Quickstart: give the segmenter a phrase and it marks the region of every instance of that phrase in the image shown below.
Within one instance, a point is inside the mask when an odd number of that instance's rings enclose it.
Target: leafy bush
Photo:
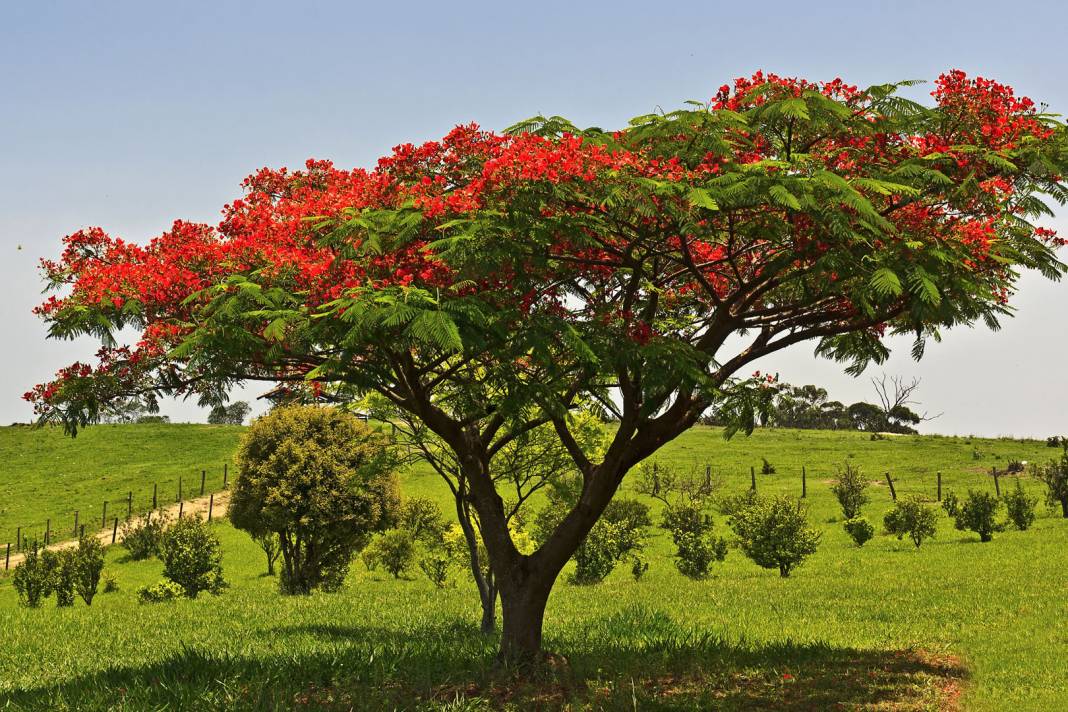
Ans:
[[[1060,436],[1051,436],[1046,438],[1046,443],[1047,447],[1061,447],[1063,442],[1067,439]]]
[[[1016,474],[1024,472],[1025,468],[1025,463],[1018,459],[1013,458],[1008,461],[1006,469],[1007,473],[1012,474]]]
[[[1036,468],[1036,475],[1047,485],[1047,502],[1051,507],[1060,506],[1064,517],[1068,519],[1068,440],[1061,438],[1061,443],[1064,451],[1060,461],[1050,461],[1046,467]]]
[[[279,586],[284,594],[306,594],[316,589],[336,590],[343,582],[354,553],[363,548],[374,533],[396,525],[400,505],[399,490],[394,472],[400,460],[385,435],[374,430],[349,413],[337,409],[308,406],[284,406],[255,421],[245,433],[238,455],[238,469],[228,514],[235,527],[257,537],[272,531],[279,536],[282,564]]]
[[[864,517],[856,517],[845,520],[844,527],[846,531],[858,547],[862,546],[868,541],[873,538],[875,531],[873,525]]]
[[[821,534],[808,526],[807,513],[801,503],[786,496],[769,497],[753,497],[752,503],[736,512],[729,520],[729,525],[739,537],[741,549],[746,555],[761,567],[779,570],[780,576],[786,577],[809,556],[817,550]]]
[[[958,515],[960,507],[960,502],[958,497],[952,492],[948,492],[944,497],[941,505],[949,517],[954,518]]]
[[[750,489],[742,493],[728,496],[721,498],[717,504],[717,510],[723,515],[730,517],[750,506],[757,500],[758,496],[754,490]]]
[[[72,551],[68,549],[57,551],[42,551],[42,558],[47,559],[52,558],[52,562],[45,564],[53,570],[53,591],[55,595],[57,607],[68,607],[73,606],[75,598],[75,584],[74,569],[72,565]]]
[[[775,474],[776,470],[775,466],[770,463],[766,458],[762,457],[762,463],[761,474],[768,475]]]
[[[842,509],[844,517],[848,520],[858,517],[864,504],[868,503],[870,499],[866,492],[868,484],[862,477],[859,467],[854,466],[847,462],[844,470],[839,471],[835,483],[831,488]]]
[[[993,493],[969,490],[967,498],[960,505],[954,518],[956,528],[961,531],[968,530],[974,531],[979,535],[982,542],[992,541],[993,533],[1000,529],[995,520],[1000,503],[997,497]]]
[[[1039,498],[1030,496],[1024,491],[1018,479],[1015,489],[1003,497],[1009,521],[1019,530],[1028,530],[1035,520],[1035,510]]]
[[[912,496],[898,501],[884,516],[884,527],[889,534],[896,535],[899,540],[907,535],[918,549],[924,540],[935,536],[937,524],[937,514],[935,509],[925,504],[922,499]]]
[[[185,590],[182,586],[168,579],[164,579],[151,586],[143,586],[138,589],[137,594],[138,602],[143,604],[148,603],[156,603],[170,601],[177,599],[186,595]]]
[[[402,500],[399,511],[397,527],[409,531],[415,540],[421,542],[432,542],[440,537],[446,527],[440,507],[432,499],[420,497],[413,497]]]
[[[462,531],[457,523],[444,528],[436,542],[428,542],[424,544],[425,551],[419,560],[419,567],[432,583],[439,588],[446,588],[450,583],[452,572],[461,566],[467,554],[467,545]]]
[[[570,583],[578,585],[590,585],[602,581],[626,555],[641,548],[641,528],[633,528],[627,520],[614,522],[603,519],[596,523],[582,544],[576,551],[573,558],[577,566],[569,579]]]
[[[178,519],[165,533],[161,545],[161,555],[164,565],[163,573],[166,578],[182,587],[186,596],[194,599],[202,590],[218,594],[225,585],[222,575],[220,543],[218,538],[206,523],[196,516],[187,516]]]
[[[416,544],[411,532],[405,529],[391,529],[376,535],[362,553],[362,559],[369,570],[375,570],[380,566],[390,573],[394,578],[398,578],[412,566],[416,555]]]
[[[74,589],[87,605],[91,605],[93,599],[96,595],[104,564],[104,548],[100,541],[95,536],[90,535],[80,537],[77,548],[70,551],[67,563],[72,570]]]
[[[54,584],[54,559],[44,555],[51,553],[33,548],[25,555],[24,560],[14,568],[13,584],[21,604],[28,607],[38,607],[43,599],[51,595]]]
[[[254,541],[256,542],[264,553],[266,560],[266,575],[273,576],[276,574],[275,564],[280,553],[280,546],[278,534],[272,531],[266,531],[253,536]]]
[[[122,545],[128,550],[130,557],[134,560],[143,560],[158,555],[163,534],[169,521],[162,512],[156,513],[149,511],[123,523],[120,538]]]
[[[111,593],[118,592],[120,589],[116,576],[110,572],[104,572],[101,579],[103,586],[102,593],[106,594]]]
[[[640,554],[633,557],[631,570],[632,576],[635,581],[640,581],[649,568],[649,564]]]
[[[625,523],[629,529],[639,529],[650,526],[652,522],[649,506],[641,501],[630,498],[620,498],[610,501],[602,515],[602,519],[617,523]]]
[[[727,553],[727,543],[725,539],[712,536],[709,530],[703,533],[681,532],[674,538],[676,546],[675,564],[680,573],[689,578],[697,580],[706,578],[709,574],[712,563],[724,561]]]

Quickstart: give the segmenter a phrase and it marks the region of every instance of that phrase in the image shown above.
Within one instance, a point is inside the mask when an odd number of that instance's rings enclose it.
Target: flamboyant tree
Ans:
[[[338,401],[375,391],[415,417],[452,449],[465,477],[503,604],[502,657],[526,658],[540,650],[544,607],[559,572],[598,519],[631,468],[692,425],[710,404],[741,422],[751,418],[759,379],[739,376],[767,354],[804,341],[856,371],[887,356],[884,335],[914,334],[916,357],[942,328],[1008,316],[1010,296],[1022,268],[1057,278],[1065,271],[1053,250],[1062,240],[1032,221],[1050,214],[1042,199],[1065,200],[1066,127],[1002,84],[953,71],[938,78],[931,107],[904,99],[893,84],[860,89],[836,80],[823,84],[759,73],[722,88],[709,103],[636,118],[622,130],[579,129],[562,119],[537,117],[501,134],[461,125],[440,141],[398,147],[371,170],[342,170],[315,160],[302,171],[260,170],[216,226],[179,222],[146,245],[132,244],[93,228],[67,236],[62,258],[43,264],[49,283],[62,291],[38,308],[54,337],[99,336],[103,343],[96,365],[74,364],[28,394],[43,419],[62,421],[74,433],[119,398],[171,394],[220,401],[235,383],[258,380]],[[523,433],[550,423],[583,478],[581,497],[533,554],[518,552],[509,533],[505,504],[490,466],[492,455]],[[591,457],[574,437],[569,413],[576,405],[597,401],[619,421],[603,454]],[[113,338],[125,326],[141,331],[139,342],[121,347]]]

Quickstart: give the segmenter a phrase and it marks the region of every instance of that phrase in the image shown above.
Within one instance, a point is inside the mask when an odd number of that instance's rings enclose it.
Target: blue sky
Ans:
[[[455,124],[473,121],[495,129],[536,113],[557,113],[584,125],[619,126],[631,116],[710,96],[720,84],[759,69],[818,80],[839,77],[858,85],[909,78],[932,80],[945,69],[958,68],[1009,83],[1054,111],[1068,112],[1064,42],[1068,10],[1053,2],[767,2],[757,3],[431,3],[41,2],[0,4],[0,281],[6,291],[0,310],[6,348],[0,350],[0,422],[27,421],[32,414],[19,395],[59,367],[95,351],[92,342],[46,342],[43,327],[29,312],[41,298],[36,259],[56,254],[61,236],[92,224],[135,241],[151,238],[177,218],[216,222],[221,206],[238,195],[240,180],[260,166],[300,165],[308,157],[330,158],[342,166],[368,165],[395,144],[438,137]],[[1068,431],[1068,382],[1062,370],[1068,348],[1068,288],[1030,275],[1022,282],[1018,317],[997,334],[981,329],[952,332],[918,364],[909,359],[905,343],[883,371],[924,379],[920,394],[926,409],[945,414],[926,429],[956,433],[1043,435]],[[792,382],[818,382],[845,402],[872,397],[870,382],[845,376],[836,364],[814,360],[809,347],[800,347],[761,364]],[[181,421],[204,418],[193,404],[168,404],[164,410]],[[1063,211],[1053,225],[1068,230]]]

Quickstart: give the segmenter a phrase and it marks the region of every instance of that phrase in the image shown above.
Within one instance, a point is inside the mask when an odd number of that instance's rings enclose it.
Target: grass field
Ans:
[[[65,436],[61,428],[0,427],[0,546],[16,541],[17,527],[27,539],[42,541],[47,519],[51,519],[53,540],[71,537],[75,510],[88,528],[100,526],[104,500],[109,500],[109,516],[126,516],[128,493],[132,491],[135,512],[151,508],[153,484],[157,484],[159,506],[175,501],[181,476],[184,498],[199,494],[201,470],[206,471],[206,493],[221,489],[224,463],[229,464],[242,428],[235,426],[214,426],[179,424],[97,425],[80,431],[76,439]]]
[[[674,571],[669,535],[653,529],[648,549],[651,571],[637,583],[623,565],[600,585],[583,588],[559,582],[546,613],[546,647],[568,658],[549,684],[523,689],[503,686],[491,671],[495,642],[477,634],[477,595],[463,577],[455,588],[439,591],[420,575],[396,582],[357,563],[343,592],[284,600],[263,572],[262,555],[246,536],[219,523],[229,589],[220,596],[153,606],[138,606],[134,589],[159,578],[160,562],[124,562],[122,549],[109,551],[108,568],[118,576],[121,591],[99,596],[92,608],[56,609],[50,600],[38,611],[18,608],[9,581],[0,582],[0,697],[14,709],[421,709],[554,708],[637,709],[831,709],[929,709],[959,703],[967,710],[1051,710],[1068,708],[1068,639],[1062,627],[1068,611],[1068,522],[1043,509],[1032,531],[999,533],[986,545],[942,519],[937,538],[919,548],[882,535],[858,550],[846,537],[826,481],[847,458],[877,481],[889,469],[901,493],[935,494],[935,471],[944,472],[944,488],[962,494],[970,487],[993,488],[989,468],[1011,459],[1046,460],[1056,452],[1039,442],[907,436],[872,442],[864,434],[766,430],[725,443],[715,429],[697,428],[665,448],[658,461],[702,470],[709,463],[729,494],[749,487],[749,466],[757,465],[760,491],[800,494],[800,467],[807,466],[810,517],[825,533],[819,552],[788,579],[757,567],[733,549],[708,581],[692,582]],[[435,476],[419,468],[404,478],[406,494],[448,498]],[[877,523],[891,500],[885,483],[874,486],[866,515]],[[0,486],[10,492],[13,472],[5,461]],[[762,455],[778,468],[775,475],[759,475]],[[192,426],[182,436],[190,441],[209,429]],[[1023,485],[1039,494],[1038,484],[1024,478]]]

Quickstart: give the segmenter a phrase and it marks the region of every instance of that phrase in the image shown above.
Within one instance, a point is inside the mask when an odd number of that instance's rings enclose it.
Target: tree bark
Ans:
[[[502,633],[498,661],[506,665],[523,667],[537,664],[542,659],[542,635],[544,614],[549,594],[556,577],[543,575],[501,586],[502,620]]]
[[[1068,518],[1068,498],[1066,498],[1061,500],[1062,514],[1064,518]]]

